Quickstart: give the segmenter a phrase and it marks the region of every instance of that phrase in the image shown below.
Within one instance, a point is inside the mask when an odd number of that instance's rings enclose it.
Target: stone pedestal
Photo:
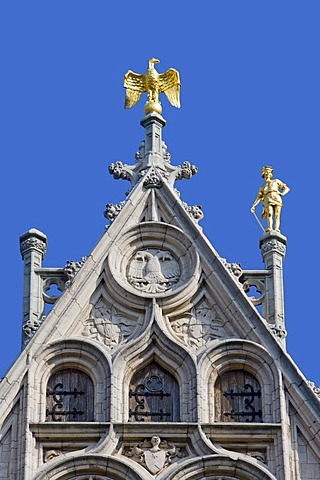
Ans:
[[[140,123],[145,129],[145,142],[144,151],[143,168],[152,166],[157,167],[163,167],[163,159],[162,132],[162,128],[165,126],[166,122],[162,116],[154,112],[149,114],[142,119]]]
[[[270,272],[266,277],[265,281],[266,285],[266,299],[264,316],[271,329],[282,341],[284,344],[286,333],[284,319],[284,305],[283,282],[283,261],[286,251],[286,246],[287,238],[277,232],[272,231],[263,236],[260,240],[260,247],[263,260],[266,270]]]
[[[46,251],[47,239],[46,235],[35,229],[31,229],[20,236],[20,250],[24,264],[24,278],[23,303],[22,348],[27,343],[39,326],[44,307],[44,303],[42,293],[42,281],[40,275],[36,272],[40,268]]]

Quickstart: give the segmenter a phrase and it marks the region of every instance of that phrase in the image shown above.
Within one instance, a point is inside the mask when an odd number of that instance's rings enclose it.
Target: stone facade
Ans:
[[[21,236],[21,250],[25,271],[23,326],[23,351],[0,384],[1,414],[0,480],[120,480],[180,480],[184,479],[241,480],[320,480],[319,453],[319,388],[306,380],[285,350],[282,262],[285,254],[286,238],[273,231],[263,236],[260,243],[265,270],[243,271],[239,264],[230,264],[219,256],[203,234],[198,222],[204,216],[200,206],[190,207],[181,200],[174,184],[175,180],[190,179],[198,170],[188,162],[176,167],[171,165],[170,156],[162,139],[163,117],[151,112],[142,121],[146,135],[137,152],[135,165],[111,164],[109,170],[113,177],[131,181],[126,200],[117,205],[107,204],[105,214],[110,224],[92,252],[78,261],[68,261],[64,268],[50,269],[41,266],[46,248],[46,236],[33,228]],[[259,297],[247,296],[252,286],[256,287]],[[59,293],[49,294],[54,284]]]

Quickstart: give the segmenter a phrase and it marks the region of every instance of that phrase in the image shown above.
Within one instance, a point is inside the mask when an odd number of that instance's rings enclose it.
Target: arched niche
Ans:
[[[216,383],[219,377],[226,372],[235,371],[242,371],[243,380],[245,380],[245,372],[255,378],[254,388],[261,390],[261,409],[264,423],[276,423],[280,421],[280,405],[281,379],[279,375],[279,371],[275,362],[265,348],[251,341],[229,339],[221,342],[217,345],[215,345],[202,356],[199,363],[199,370],[201,373],[201,382],[203,386],[201,390],[199,400],[200,404],[201,422],[216,422],[216,411],[220,408],[215,393]],[[240,392],[249,393],[250,387],[244,389],[245,382]],[[230,416],[228,421],[234,421]],[[254,421],[259,421],[257,416]]]
[[[55,421],[53,418],[49,419],[47,414],[48,406],[47,391],[53,392],[56,386],[60,384],[56,389],[57,397],[64,391],[68,392],[75,388],[79,391],[84,391],[83,387],[85,383],[93,403],[93,416],[88,409],[88,420],[82,420],[76,417],[67,421],[91,421],[102,422],[109,421],[110,415],[110,401],[111,373],[109,361],[104,352],[88,341],[71,339],[52,343],[43,348],[36,360],[30,367],[30,378],[35,379],[30,385],[30,393],[34,398],[36,409],[32,412],[33,416],[32,421],[36,422],[43,421]],[[56,421],[63,421],[56,417]],[[58,412],[62,407],[57,407]]]
[[[163,332],[155,328],[156,334],[151,333],[151,336],[148,332],[122,350],[120,355],[115,355],[113,370],[113,388],[117,391],[122,392],[122,402],[116,401],[111,403],[112,420],[119,422],[127,422],[129,410],[129,386],[134,374],[153,362],[156,362],[160,367],[171,375],[177,383],[179,388],[179,421],[184,422],[195,422],[197,418],[196,366],[193,358],[179,345],[163,334]]]
[[[154,360],[135,372],[130,381],[129,390],[129,421],[176,422],[180,420],[180,398],[179,385],[174,376]]]
[[[46,421],[67,422],[94,422],[94,386],[91,377],[83,371],[77,368],[64,368],[56,371],[49,378],[46,391]]]
[[[249,423],[263,422],[261,391],[260,384],[254,375],[244,369],[230,369],[219,375],[215,383],[214,388],[215,422],[251,422]]]

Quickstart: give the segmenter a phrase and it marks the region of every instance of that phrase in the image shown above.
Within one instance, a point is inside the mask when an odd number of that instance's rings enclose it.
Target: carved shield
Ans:
[[[144,456],[146,465],[148,469],[152,474],[156,474],[157,473],[164,467],[166,459],[166,453],[164,450],[160,450],[155,452],[153,452],[149,450],[144,452]]]

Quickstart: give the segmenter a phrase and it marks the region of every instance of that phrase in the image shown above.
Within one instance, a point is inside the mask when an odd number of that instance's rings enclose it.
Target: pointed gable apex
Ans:
[[[140,145],[134,166],[116,162],[108,168],[115,179],[130,180],[131,187],[125,200],[116,205],[107,204],[105,214],[110,224],[90,254],[77,262],[68,261],[64,268],[51,269],[41,266],[47,245],[45,235],[33,228],[20,238],[25,270],[25,286],[23,334],[24,349],[0,384],[0,403],[1,433],[0,464],[8,478],[16,480],[11,474],[11,465],[22,464],[20,478],[58,478],[62,475],[101,476],[147,479],[156,474],[169,479],[225,476],[229,478],[284,480],[312,461],[310,479],[316,477],[319,447],[319,399],[285,350],[285,338],[282,275],[282,262],[285,254],[286,238],[276,231],[267,232],[259,241],[265,270],[242,270],[240,264],[230,264],[218,254],[204,234],[199,222],[203,216],[201,206],[187,206],[174,187],[175,180],[190,179],[198,170],[188,162],[173,166],[161,133],[166,121],[156,112],[150,112],[141,122],[146,134]],[[246,293],[254,286],[261,296],[249,297]],[[63,293],[59,296],[49,294],[51,284]],[[53,305],[48,315],[44,316],[44,304]]]

